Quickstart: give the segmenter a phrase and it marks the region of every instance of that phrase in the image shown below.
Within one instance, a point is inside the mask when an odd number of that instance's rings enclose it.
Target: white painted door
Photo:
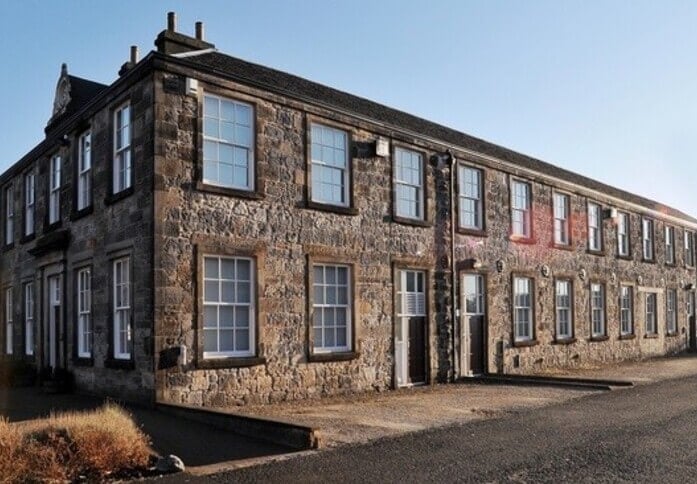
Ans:
[[[484,277],[479,274],[466,273],[462,275],[461,288],[461,306],[463,314],[461,328],[461,343],[462,353],[461,376],[471,376],[482,374],[485,369],[486,307],[485,302],[486,298]]]
[[[426,314],[425,275],[424,271],[399,270],[397,274],[397,296],[395,316],[395,372],[396,386],[401,387],[426,382],[426,350],[425,346],[426,338]]]
[[[48,358],[49,366],[55,370],[58,364],[58,327],[60,323],[61,313],[61,279],[59,275],[49,277],[49,291],[48,295],[49,301],[48,307],[49,311],[48,324],[49,324],[48,333]]]

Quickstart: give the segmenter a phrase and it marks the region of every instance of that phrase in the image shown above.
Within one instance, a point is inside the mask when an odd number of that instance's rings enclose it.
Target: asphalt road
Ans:
[[[200,482],[262,482],[266,483],[313,482],[380,482],[562,482],[697,482],[697,378],[693,377],[593,395],[582,399],[535,410],[528,410],[502,418],[476,422],[386,439],[363,445],[351,446],[202,478]],[[181,481],[200,481],[180,475]]]

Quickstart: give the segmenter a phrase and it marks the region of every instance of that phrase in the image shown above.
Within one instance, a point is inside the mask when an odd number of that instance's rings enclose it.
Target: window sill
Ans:
[[[570,244],[566,244],[568,245],[563,244],[553,243],[551,247],[555,249],[569,251],[573,251],[574,249],[572,245]]]
[[[260,200],[264,198],[263,194],[257,191],[239,189],[208,184],[198,180],[195,185],[195,189],[199,191],[219,195],[243,198],[254,200]]]
[[[356,359],[360,356],[360,353],[350,351],[352,352],[332,353],[312,353],[308,355],[308,362],[331,362],[348,361]]]
[[[695,266],[685,265],[685,269],[692,271],[694,271],[696,267]]]
[[[35,232],[31,234],[22,236],[19,242],[22,244],[30,242],[34,240],[36,236]]]
[[[623,255],[617,254],[616,257],[617,259],[622,260],[628,261],[632,261],[633,259],[631,255]]]
[[[609,336],[605,335],[602,335],[598,336],[593,336],[587,340],[590,342],[600,342],[607,341],[609,338]]]
[[[357,208],[352,207],[346,207],[327,204],[310,201],[306,201],[306,208],[316,210],[330,212],[342,215],[356,216],[359,213]]]
[[[555,339],[552,344],[561,345],[568,345],[577,342],[577,340],[574,336],[569,338],[565,338]]]
[[[665,262],[665,266],[668,267],[674,268],[676,267],[676,263],[675,262],[669,263],[671,262]]]
[[[73,365],[76,367],[90,367],[94,366],[94,361],[93,357],[74,357],[73,360]]]
[[[538,241],[534,238],[532,238],[514,235],[510,235],[509,240],[516,243],[528,245],[535,245]]]
[[[128,197],[134,193],[134,188],[135,187],[131,186],[117,193],[108,195],[104,200],[105,205],[110,205]]]
[[[530,347],[538,345],[540,343],[535,339],[531,339],[533,340],[515,341],[513,343],[513,347]]]
[[[46,222],[46,225],[44,230],[43,233],[47,233],[55,231],[62,227],[62,220],[58,220],[58,221],[52,223]]]
[[[105,360],[104,365],[107,368],[113,369],[130,370],[135,370],[135,362],[131,359],[120,359],[110,358]]]
[[[13,243],[7,244],[3,246],[2,251],[5,252],[9,251],[13,249],[14,249],[14,241]]]
[[[392,222],[400,224],[427,228],[433,226],[433,224],[425,220],[417,219],[412,219],[395,215],[392,216]]]
[[[464,228],[460,227],[456,227],[456,233],[462,235],[474,236],[479,237],[488,237],[488,233],[484,230]]]
[[[656,260],[654,259],[650,259],[642,258],[642,261],[643,263],[656,264]]]
[[[672,332],[668,332],[664,335],[667,337],[671,337],[670,338],[679,336],[679,333],[676,331]]]
[[[646,339],[655,339],[659,338],[659,335],[657,333],[654,333],[650,334],[645,334],[644,337]]]
[[[266,359],[262,357],[224,357],[220,358],[201,358],[196,360],[196,369],[216,369],[235,368],[248,367],[262,365],[266,363]]]
[[[620,335],[618,339],[621,340],[632,340],[636,338],[636,335],[633,333],[628,334]]]
[[[93,213],[93,205],[84,208],[80,210],[73,211],[70,216],[70,220],[73,221],[77,220]]]
[[[600,250],[588,249],[586,251],[587,254],[597,256],[603,257],[606,255],[604,250]]]

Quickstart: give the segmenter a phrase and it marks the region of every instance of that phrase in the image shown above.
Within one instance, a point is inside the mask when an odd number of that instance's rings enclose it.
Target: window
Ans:
[[[77,272],[77,355],[81,358],[90,358],[92,353],[92,332],[91,309],[91,271],[88,267]]]
[[[255,345],[254,261],[250,258],[204,256],[203,320],[204,358],[237,357],[253,356]]]
[[[424,219],[424,171],[423,156],[416,152],[400,148],[395,148],[395,174],[394,172],[396,216],[420,220]]]
[[[25,202],[25,227],[24,234],[27,236],[34,234],[35,226],[34,218],[35,212],[35,175],[30,172],[24,176],[24,186],[25,192],[24,191]]]
[[[28,283],[24,285],[25,323],[25,355],[34,355],[34,287],[33,283]]]
[[[689,324],[691,319],[694,315],[695,307],[695,292],[690,290],[687,294],[687,314],[688,322]]]
[[[14,241],[14,193],[13,186],[9,185],[5,190],[5,216],[6,214],[5,223],[5,244],[8,245],[12,244]]]
[[[606,335],[605,322],[605,303],[604,286],[599,283],[591,283],[590,287],[591,305],[591,309],[592,337],[600,337]]]
[[[530,185],[521,181],[513,180],[511,184],[512,228],[512,235],[516,237],[525,238],[532,238],[532,231]]]
[[[630,222],[629,219],[629,214],[620,212],[618,215],[617,228],[617,233],[618,255],[624,257],[630,256],[630,240],[629,236],[630,232],[629,227]]]
[[[675,264],[675,232],[673,227],[665,226],[665,252],[666,264]]]
[[[568,195],[557,193],[553,193],[553,200],[554,232],[554,243],[558,245],[562,245],[566,246],[570,245],[569,209],[570,205]]]
[[[12,288],[7,288],[5,291],[5,351],[7,355],[13,354],[13,292]]]
[[[126,104],[116,110],[114,114],[114,149],[113,172],[113,193],[116,194],[131,187],[132,170],[131,147],[131,122],[130,105]]]
[[[312,200],[316,202],[342,206],[349,206],[349,189],[348,154],[348,134],[341,130],[318,124],[312,122],[311,129],[311,146]]]
[[[131,359],[131,339],[130,316],[131,312],[130,295],[130,258],[123,258],[113,261],[113,326],[114,348],[114,358],[119,359]]]
[[[601,206],[595,203],[589,202],[588,205],[588,212],[587,216],[588,220],[588,249],[592,251],[602,251],[602,227]]]
[[[621,335],[628,335],[633,334],[633,288],[629,286],[621,286],[620,291],[620,331]]]
[[[332,265],[318,264],[313,266],[313,288],[312,315],[313,347],[315,353],[321,353],[351,351],[351,320],[350,267],[341,265]]]
[[[653,220],[644,218],[642,221],[642,236],[643,256],[644,260],[652,261],[654,257],[654,229]]]
[[[87,208],[92,204],[91,169],[91,132],[88,131],[80,136],[79,141],[78,166],[77,208],[78,211]]]
[[[677,291],[674,289],[667,289],[666,294],[666,329],[667,333],[672,334],[677,333]]]
[[[208,184],[248,191],[254,190],[254,124],[253,107],[248,104],[206,94],[204,98],[203,113],[204,126],[203,167],[203,182]]]
[[[514,325],[514,341],[518,342],[531,341],[534,337],[534,324],[532,279],[524,277],[515,277],[513,280],[513,303]]]
[[[695,267],[695,236],[694,232],[689,231],[685,230],[684,235],[685,264],[686,266],[691,267]]]
[[[49,194],[49,205],[48,212],[49,224],[57,223],[60,219],[60,196],[61,174],[61,156],[55,155],[50,160]]]
[[[458,186],[459,208],[459,224],[461,228],[480,231],[484,229],[483,194],[483,173],[481,170],[466,166],[460,165],[458,168]]]
[[[555,284],[556,321],[557,325],[556,329],[557,335],[557,339],[565,339],[572,338],[573,334],[573,315],[572,304],[573,298],[571,281],[567,280],[557,280]]]
[[[656,311],[657,303],[656,305],[657,297],[656,293],[646,293],[646,315],[645,321],[647,334],[657,334],[657,319]]]

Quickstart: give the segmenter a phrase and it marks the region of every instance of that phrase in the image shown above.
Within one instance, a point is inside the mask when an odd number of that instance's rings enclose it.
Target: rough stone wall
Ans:
[[[0,277],[3,287],[14,286],[14,358],[24,358],[40,367],[47,365],[44,349],[44,323],[47,317],[47,274],[56,272],[63,276],[63,326],[59,328],[60,366],[66,367],[73,372],[78,391],[114,396],[131,400],[152,401],[154,386],[152,346],[152,209],[153,98],[151,78],[145,78],[107,101],[105,107],[88,119],[80,120],[66,131],[69,143],[49,147],[33,163],[36,175],[36,234],[33,240],[22,243],[23,202],[22,175],[15,177],[15,245],[0,256],[2,271]],[[122,369],[107,367],[111,355],[111,275],[112,259],[117,255],[127,255],[131,257],[133,339],[134,343],[132,369]],[[111,178],[113,141],[113,108],[130,99],[132,114],[132,160],[135,172],[133,194],[112,203],[105,202],[111,192]],[[93,344],[92,360],[76,358],[75,335],[77,326],[76,305],[76,270],[87,266],[91,268]],[[75,177],[78,152],[78,137],[88,129],[92,132],[92,211],[76,219],[74,203]],[[49,175],[49,158],[57,153],[62,157],[61,222],[59,227],[49,229],[46,217]],[[35,280],[35,356],[24,356],[24,313],[22,287],[29,280]],[[52,250],[39,256],[30,255],[29,251],[57,230],[70,231],[70,243],[66,249]]]

